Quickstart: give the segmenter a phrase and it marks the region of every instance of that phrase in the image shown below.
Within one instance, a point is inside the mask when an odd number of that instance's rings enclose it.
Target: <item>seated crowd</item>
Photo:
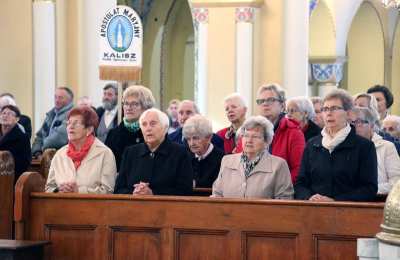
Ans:
[[[15,160],[16,180],[29,166],[32,158],[39,158],[46,148],[56,148],[57,152],[52,160],[45,188],[46,192],[75,193],[153,195],[193,195],[193,188],[211,188],[213,197],[292,199],[318,201],[374,201],[377,194],[388,194],[393,186],[400,178],[400,117],[388,114],[393,101],[393,96],[388,88],[377,85],[352,98],[344,89],[333,90],[324,97],[294,97],[286,100],[285,93],[278,84],[263,85],[258,89],[256,101],[258,115],[247,116],[248,106],[242,96],[236,93],[228,95],[222,103],[230,125],[214,133],[211,121],[202,115],[194,102],[190,100],[171,100],[166,114],[155,107],[155,99],[149,88],[137,85],[127,87],[122,94],[122,115],[118,115],[118,90],[115,84],[107,84],[103,89],[102,107],[93,108],[89,96],[80,98],[77,107],[73,105],[73,93],[68,87],[58,87],[55,92],[55,106],[47,113],[43,124],[30,146],[31,126],[29,117],[22,115],[10,93],[0,94],[0,150],[10,151]],[[118,125],[118,116],[122,119]]]

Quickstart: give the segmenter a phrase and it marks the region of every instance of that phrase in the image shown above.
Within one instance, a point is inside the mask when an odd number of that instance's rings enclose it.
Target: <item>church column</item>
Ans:
[[[55,31],[55,3],[52,1],[44,1],[36,0],[32,2],[33,22],[33,61],[34,113],[34,118],[33,123],[35,132],[40,128],[45,116],[46,112],[54,106],[54,97],[56,81],[56,74],[55,65],[56,59],[55,54],[56,50]]]
[[[236,53],[235,90],[245,99],[248,106],[248,114],[252,114],[251,108],[252,98],[253,74],[253,37],[254,39],[253,30],[254,16],[257,9],[252,7],[238,7],[235,12],[236,30]]]
[[[309,41],[309,0],[285,0],[284,5],[284,37],[283,60],[283,87],[285,88],[288,97],[301,96],[308,95],[308,63]]]
[[[323,98],[327,93],[334,89],[337,89],[338,86],[343,77],[343,67],[345,59],[343,58],[338,58],[335,62],[322,61],[316,62],[311,62],[312,72],[312,78],[316,81],[318,88],[318,95]]]
[[[207,60],[208,28],[208,8],[193,8],[192,11],[194,21],[195,33],[195,94],[195,101],[199,108],[201,113],[205,115],[207,114],[207,87],[208,89]]]

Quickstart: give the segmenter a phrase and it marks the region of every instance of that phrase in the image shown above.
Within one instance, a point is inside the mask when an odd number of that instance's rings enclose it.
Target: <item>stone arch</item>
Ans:
[[[310,46],[309,55],[311,58],[316,57],[331,57],[336,56],[336,31],[335,27],[334,18],[330,9],[328,5],[324,0],[320,0],[310,16]]]
[[[353,94],[364,92],[371,86],[377,84],[383,84],[385,77],[385,41],[382,21],[374,5],[368,1],[364,1],[360,6],[356,14],[353,19],[347,40],[347,58],[348,56],[347,68],[344,73],[346,74],[345,78],[342,83],[343,87]]]
[[[174,98],[185,99],[194,99],[194,29],[192,19],[191,10],[188,1],[184,0],[164,0],[162,1],[153,1],[146,21],[144,30],[143,69],[143,84],[151,88],[155,97],[161,108],[166,108],[168,101]]]

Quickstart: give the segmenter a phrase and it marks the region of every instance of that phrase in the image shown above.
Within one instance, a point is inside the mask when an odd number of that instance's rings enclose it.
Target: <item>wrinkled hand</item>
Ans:
[[[332,198],[318,194],[315,194],[308,199],[311,201],[326,202],[333,202],[334,200]]]
[[[66,193],[77,193],[78,191],[78,184],[77,186],[76,182],[67,182],[60,184],[59,188],[59,192]]]
[[[132,194],[135,195],[153,195],[152,191],[149,187],[149,183],[140,182],[140,183],[132,185],[134,186],[134,190]]]

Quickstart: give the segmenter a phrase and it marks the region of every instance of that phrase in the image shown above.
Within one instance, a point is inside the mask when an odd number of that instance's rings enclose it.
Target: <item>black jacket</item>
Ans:
[[[190,160],[190,156],[183,146],[173,143],[166,138],[155,152],[151,152],[144,143],[128,147],[124,152],[118,177],[117,178],[114,193],[119,194],[132,194],[134,189],[133,185],[142,182],[147,182],[154,195],[191,195],[193,183],[193,172]]]
[[[20,175],[27,170],[30,164],[31,160],[31,150],[30,141],[27,135],[20,129],[18,125],[15,125],[13,129],[2,138],[0,140],[0,151],[9,151],[12,155],[14,159],[15,165],[15,175],[14,182],[16,182]]]
[[[18,122],[20,124],[24,127],[25,133],[29,138],[30,139],[32,135],[32,129],[31,120],[28,116],[24,115],[21,115]]]
[[[321,131],[322,129],[312,121],[310,119],[308,122],[308,126],[305,132],[304,133],[305,140],[306,142],[312,138],[321,134]]]
[[[168,139],[172,141],[173,142],[177,143],[186,147],[188,147],[188,145],[186,139],[183,138],[183,135],[182,130],[183,132],[182,126],[175,131],[168,135]],[[213,133],[212,137],[211,142],[216,147],[222,151],[224,151],[224,142],[222,138],[217,135]]]
[[[105,111],[104,107],[101,106],[99,107],[96,109],[95,108],[96,114],[98,115],[98,119],[100,123],[101,118],[105,112]],[[113,123],[116,127],[118,124],[118,111],[117,113],[113,120]]]
[[[295,186],[295,198],[306,200],[316,193],[327,196],[339,201],[373,201],[377,192],[377,159],[375,147],[371,141],[356,135],[354,128],[352,130],[343,142],[337,146],[331,155],[327,149],[322,146],[322,135],[312,138],[307,144],[303,156],[300,171]]]
[[[211,188],[215,180],[218,176],[220,168],[221,161],[223,156],[224,156],[224,152],[215,147],[214,147],[210,154],[205,158],[199,161],[192,153],[192,165],[194,173],[194,179],[196,183],[196,187],[207,188]]]
[[[117,128],[111,129],[106,138],[105,143],[112,151],[116,159],[117,171],[119,171],[123,153],[125,149],[129,146],[145,142],[140,128],[137,132],[129,132],[122,121]]]

